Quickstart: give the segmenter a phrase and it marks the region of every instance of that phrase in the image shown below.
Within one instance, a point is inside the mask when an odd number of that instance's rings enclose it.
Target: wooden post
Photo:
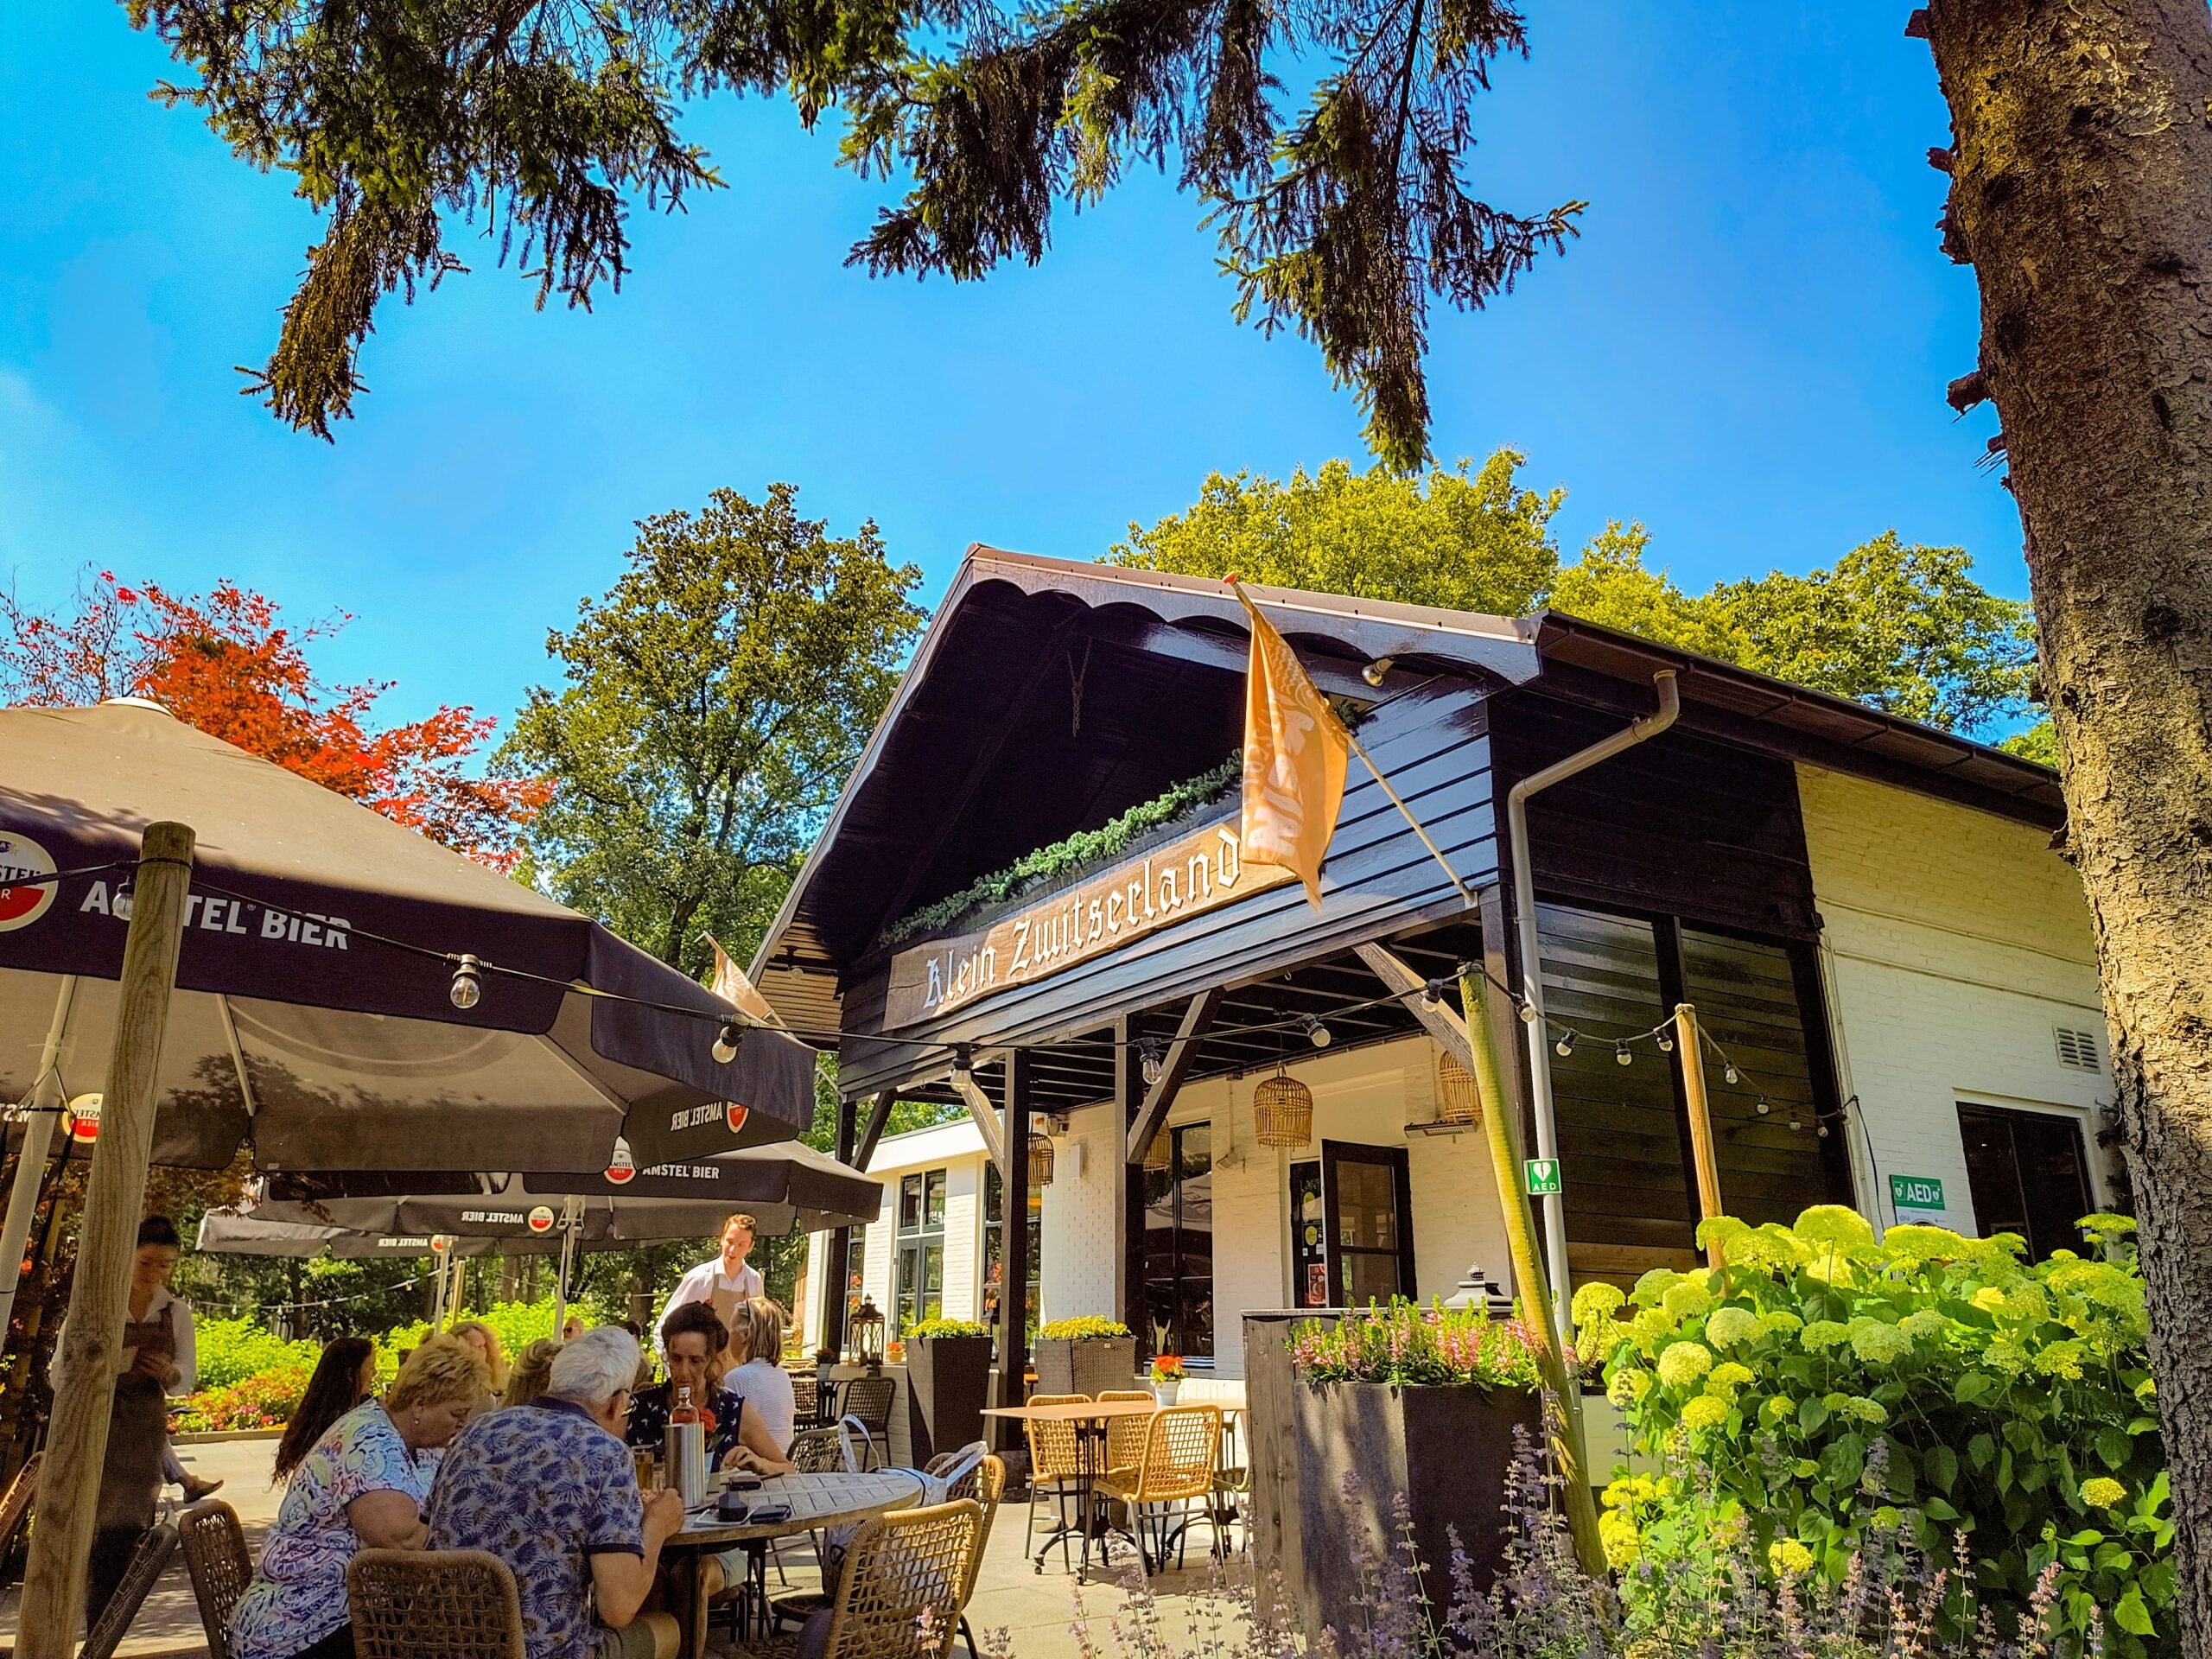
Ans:
[[[1535,1347],[1544,1388],[1557,1402],[1557,1419],[1550,1427],[1551,1452],[1560,1476],[1567,1516],[1579,1563],[1596,1581],[1607,1582],[1610,1572],[1601,1541],[1586,1459],[1580,1382],[1571,1376],[1551,1306],[1547,1278],[1538,1253],[1534,1215],[1523,1182],[1510,1100],[1505,1092],[1480,982],[1469,972],[1459,976],[1464,1024],[1482,1103],[1484,1125],[1524,1325]]]
[[[69,1659],[84,1609],[86,1568],[95,1529],[96,1510],[153,1136],[158,1065],[174,986],[195,840],[188,826],[167,822],[150,824],[143,836],[118,988],[117,1017],[103,1099],[100,1131],[92,1158],[50,1430],[39,1484],[16,1651],[23,1659]]]
[[[1031,1057],[1027,1050],[1016,1049],[1005,1060],[1005,1139],[1012,1151],[1002,1173],[1002,1184],[1001,1326],[998,1348],[1001,1370],[1000,1403],[1005,1407],[1024,1404],[1023,1378],[1027,1369],[1027,1303],[1030,1225],[1028,1141],[1031,1120]],[[1001,1430],[1011,1434],[1007,1444],[1018,1444],[1020,1426],[1001,1420]]]
[[[1134,1023],[1124,1016],[1115,1026],[1114,1133],[1111,1141],[1115,1160],[1115,1262],[1116,1294],[1112,1313],[1137,1334],[1140,1360],[1146,1357],[1149,1325],[1145,1311],[1145,1174],[1141,1160],[1133,1162],[1127,1155],[1128,1136],[1141,1116],[1146,1093]]]
[[[821,1313],[816,1348],[842,1357],[845,1344],[852,1228],[833,1228],[825,1242]],[[856,1100],[841,1096],[836,1110],[835,1154],[839,1161],[857,1167],[858,1107]]]
[[[1718,1178],[1717,1161],[1694,1005],[1685,1002],[1676,1005],[1674,1014],[1677,1045],[1681,1066],[1701,1220],[1710,1221],[1723,1214]],[[1724,1252],[1716,1240],[1707,1243],[1707,1267],[1716,1271],[1725,1266]]]

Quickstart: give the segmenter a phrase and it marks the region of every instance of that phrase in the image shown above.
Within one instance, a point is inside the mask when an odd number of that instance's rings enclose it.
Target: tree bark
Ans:
[[[2043,682],[2059,737],[2072,849],[2093,911],[2112,1046],[2116,1115],[2134,1188],[2163,1431],[2171,1467],[2185,1652],[2212,1654],[2212,17],[2203,0],[1933,0],[1925,20],[1957,141],[1945,245],[1976,268],[1982,301],[1981,383],[2000,413],[2041,633]]]

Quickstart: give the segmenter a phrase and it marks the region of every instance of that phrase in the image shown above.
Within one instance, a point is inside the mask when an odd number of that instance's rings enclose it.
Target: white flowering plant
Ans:
[[[2058,1626],[2076,1648],[2096,1637],[2116,1656],[2178,1651],[2178,1620],[2166,1465],[2147,1357],[2144,1294],[2126,1217],[2093,1215],[2080,1224],[2095,1257],[2063,1250],[2031,1265],[2017,1236],[1971,1240],[1942,1228],[1901,1224],[1881,1237],[1853,1210],[1827,1205],[1805,1211],[1792,1228],[1718,1217],[1700,1227],[1699,1243],[1719,1247],[1721,1268],[1646,1273],[1630,1293],[1593,1282],[1573,1301],[1580,1357],[1602,1370],[1647,1470],[1614,1481],[1601,1523],[1612,1564],[1620,1570],[1689,1548],[1715,1519],[1741,1522],[1770,1572],[1843,1580],[1869,1536],[1903,1529],[1930,1560],[1948,1557],[1960,1534],[1980,1606],[2004,1621],[2026,1610],[2042,1588]]]

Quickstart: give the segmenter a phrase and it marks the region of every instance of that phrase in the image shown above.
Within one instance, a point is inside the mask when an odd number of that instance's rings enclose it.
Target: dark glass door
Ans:
[[[1408,1155],[1404,1148],[1324,1141],[1321,1167],[1330,1305],[1350,1308],[1415,1294]]]
[[[2043,1260],[2059,1249],[2082,1249],[2082,1241],[2074,1224],[2093,1210],[2081,1130],[2075,1119],[2056,1114],[1962,1104],[1958,1109],[1969,1175],[1969,1186],[1981,1236],[2010,1231],[2024,1238],[2031,1259]]]
[[[1320,1164],[1315,1160],[1292,1164],[1289,1175],[1292,1236],[1292,1298],[1294,1306],[1318,1308],[1330,1306],[1326,1217],[1324,1206]]]

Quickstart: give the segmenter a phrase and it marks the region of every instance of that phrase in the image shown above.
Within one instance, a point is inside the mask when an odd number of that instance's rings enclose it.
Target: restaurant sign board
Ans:
[[[893,1029],[941,1017],[992,993],[1045,978],[1133,942],[1160,929],[1298,879],[1284,867],[1244,863],[1236,819],[1217,822],[1019,910],[988,927],[901,951],[891,963],[885,1027]]]

